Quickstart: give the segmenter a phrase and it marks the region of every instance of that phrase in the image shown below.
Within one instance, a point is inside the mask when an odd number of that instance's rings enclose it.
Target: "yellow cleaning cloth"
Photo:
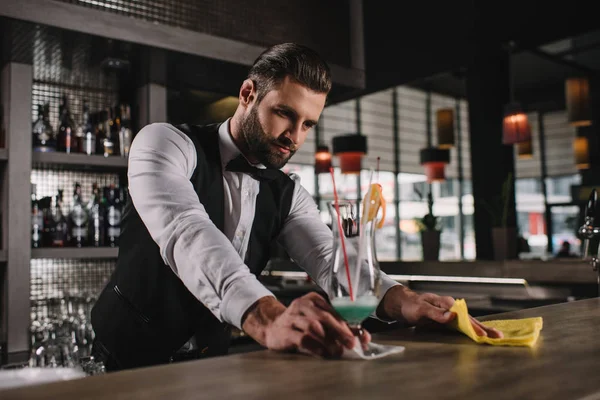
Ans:
[[[456,318],[448,324],[451,327],[463,333],[476,342],[502,346],[526,346],[533,347],[536,343],[543,325],[543,317],[487,321],[480,322],[487,327],[494,328],[502,332],[504,336],[503,338],[490,338],[486,336],[478,336],[471,324],[466,303],[464,299],[457,299],[449,311],[456,313]]]

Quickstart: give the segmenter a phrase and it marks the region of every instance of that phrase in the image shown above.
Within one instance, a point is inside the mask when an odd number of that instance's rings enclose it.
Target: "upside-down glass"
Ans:
[[[381,281],[380,270],[375,251],[375,234],[377,218],[362,218],[366,215],[363,211],[361,219],[357,218],[359,216],[355,201],[339,201],[338,206],[333,202],[327,202],[331,217],[333,236],[333,250],[329,295],[332,305],[339,315],[345,320],[356,335],[360,335],[363,321],[373,314],[379,302]],[[364,351],[366,354],[376,352],[376,349],[372,348]]]

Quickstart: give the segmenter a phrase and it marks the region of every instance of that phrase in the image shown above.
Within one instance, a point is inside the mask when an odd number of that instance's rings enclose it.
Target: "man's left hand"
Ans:
[[[454,298],[447,296],[441,296],[431,293],[425,293],[419,294],[403,286],[397,285],[388,290],[381,302],[377,310],[377,315],[381,318],[402,321],[410,325],[418,325],[432,321],[442,324],[447,324],[455,318],[457,315],[449,311],[454,303]],[[488,328],[471,316],[469,317],[476,334],[480,336],[487,336],[491,338],[500,338],[503,336],[501,332],[493,328]]]

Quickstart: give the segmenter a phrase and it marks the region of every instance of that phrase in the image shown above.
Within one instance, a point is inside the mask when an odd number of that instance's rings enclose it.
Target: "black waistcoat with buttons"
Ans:
[[[229,325],[220,322],[186,287],[169,266],[164,263],[158,246],[153,240],[133,205],[130,199],[125,208],[122,219],[119,252],[116,268],[92,309],[92,324],[97,338],[123,369],[167,363],[172,355],[194,335],[199,348],[207,356],[227,354],[230,338]],[[258,276],[266,265],[270,257],[271,244],[279,233],[291,207],[294,183],[285,173],[280,171],[280,176],[275,179],[261,182],[245,261],[251,272]],[[177,127],[189,136],[194,144],[197,154],[197,166],[191,179],[194,188],[212,222],[223,232],[224,224],[224,190],[218,140],[218,124],[205,126],[182,125]]]

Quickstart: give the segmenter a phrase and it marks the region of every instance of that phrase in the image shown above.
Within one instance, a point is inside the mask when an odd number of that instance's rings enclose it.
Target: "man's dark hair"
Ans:
[[[257,93],[257,101],[260,102],[268,92],[272,90],[288,76],[292,79],[315,92],[328,94],[332,86],[330,69],[326,62],[313,50],[305,46],[294,43],[283,43],[271,47],[264,51],[255,61],[249,72],[248,77],[254,82]]]

